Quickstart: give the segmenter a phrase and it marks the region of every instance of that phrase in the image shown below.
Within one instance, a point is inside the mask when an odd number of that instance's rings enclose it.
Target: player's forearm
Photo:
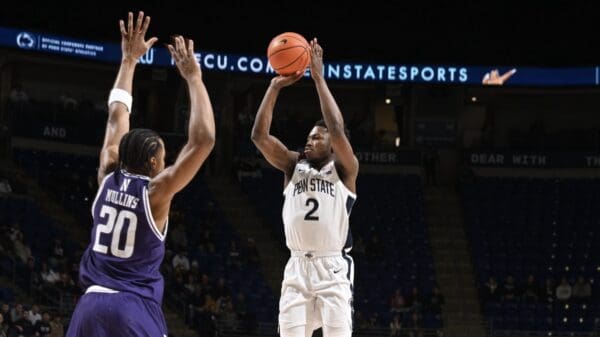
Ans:
[[[280,89],[272,86],[269,86],[261,103],[258,110],[253,127],[251,135],[252,140],[256,141],[268,136],[270,133],[270,129],[272,121],[272,117],[274,108],[278,94]]]
[[[116,88],[124,90],[132,94],[132,88],[135,69],[137,64],[137,60],[127,59],[122,59],[120,67],[113,88]]]
[[[188,143],[197,145],[204,144],[213,144],[215,140],[215,126],[212,105],[206,88],[202,80],[201,76],[190,78],[187,82],[189,90],[191,111],[190,112],[190,119],[188,128]]]
[[[332,134],[338,133],[336,132],[344,133],[344,122],[343,117],[339,108],[324,79],[320,79],[315,81],[316,87],[318,94],[321,108],[324,120],[329,132]]]
[[[109,114],[108,116],[104,142],[104,147],[116,144],[118,145],[122,136],[129,131],[129,113],[123,104],[117,101],[109,105]],[[126,59],[122,59],[120,67],[113,87],[127,91],[131,96],[132,90],[132,84],[137,61]]]

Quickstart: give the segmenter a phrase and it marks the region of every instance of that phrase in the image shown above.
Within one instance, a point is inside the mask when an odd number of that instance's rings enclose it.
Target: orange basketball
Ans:
[[[274,71],[279,74],[285,76],[291,75],[298,71],[302,71],[303,72],[310,63],[309,44],[305,38],[299,34],[291,32],[285,32],[274,37],[269,44],[267,50],[267,54],[269,62]]]

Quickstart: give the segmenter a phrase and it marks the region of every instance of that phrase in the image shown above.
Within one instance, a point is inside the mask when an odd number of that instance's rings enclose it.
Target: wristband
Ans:
[[[132,96],[125,90],[117,88],[115,88],[110,91],[108,102],[109,107],[113,102],[119,102],[123,104],[127,107],[128,112],[131,113],[132,100]]]

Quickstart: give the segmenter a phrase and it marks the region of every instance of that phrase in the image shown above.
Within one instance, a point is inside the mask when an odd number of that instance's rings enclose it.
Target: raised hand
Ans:
[[[280,89],[284,87],[289,86],[296,82],[302,78],[304,74],[304,71],[299,71],[291,75],[285,76],[281,76],[281,75],[274,77],[271,81],[271,86],[277,89]]]
[[[194,42],[190,39],[186,41],[182,36],[175,36],[173,39],[173,44],[167,44],[168,49],[175,62],[181,76],[187,81],[188,81],[196,77],[201,77],[202,73],[201,72],[200,66],[195,57],[194,50]]]
[[[503,85],[509,78],[515,74],[517,70],[513,68],[509,71],[501,75],[499,73],[497,69],[492,70],[491,72],[485,74],[481,82],[485,85]]]
[[[122,51],[122,58],[129,60],[136,61],[147,52],[158,39],[159,38],[153,37],[148,40],[145,40],[145,35],[150,23],[150,16],[144,17],[144,13],[140,11],[134,26],[133,15],[132,11],[128,13],[127,28],[123,20],[119,21],[120,28],[122,39],[121,43]]]
[[[311,45],[310,52],[311,60],[310,67],[311,77],[315,80],[322,79],[323,71],[323,51],[322,47],[318,43],[317,37],[310,41],[310,47]]]

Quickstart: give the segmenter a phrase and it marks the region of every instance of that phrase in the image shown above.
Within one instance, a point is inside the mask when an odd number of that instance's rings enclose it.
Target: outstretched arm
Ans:
[[[215,126],[211,102],[206,88],[203,81],[200,66],[195,57],[194,50],[194,43],[191,39],[186,41],[182,36],[176,36],[173,45],[167,45],[169,51],[175,61],[179,73],[185,80],[188,87],[191,107],[188,131],[188,140],[182,149],[173,165],[169,167],[153,178],[149,186],[150,200],[153,212],[157,220],[161,218],[161,213],[166,218],[168,207],[173,196],[187,185],[196,174],[214,147],[215,139]]]
[[[126,95],[131,100],[133,78],[135,69],[138,59],[148,51],[157,40],[156,36],[146,41],[145,37],[150,21],[149,15],[144,18],[144,13],[139,11],[135,26],[133,20],[133,13],[128,12],[127,28],[123,20],[119,21],[121,36],[122,60],[111,94],[115,92],[121,91],[121,96],[115,100],[109,101],[109,113],[103,146],[100,155],[100,161],[97,178],[100,185],[106,175],[115,169],[118,164],[118,149],[121,138],[129,131],[129,108],[124,101],[127,100]]]
[[[345,128],[342,114],[323,76],[323,51],[316,38],[311,41],[311,75],[315,83],[324,120],[331,138],[331,142],[336,159],[336,164],[343,169],[343,180],[345,184],[352,192],[356,192],[355,187],[355,183],[358,172],[359,162],[354,154],[350,143],[344,132]]]
[[[487,85],[503,85],[508,79],[514,75],[514,74],[518,71],[514,68],[505,73],[501,75],[500,75],[498,70],[496,69],[495,69],[490,72],[485,74],[482,80],[482,84]]]
[[[251,137],[253,142],[271,165],[282,171],[286,174],[285,185],[292,173],[299,156],[298,152],[291,151],[278,139],[270,134],[270,129],[274,107],[278,96],[281,89],[294,83],[304,75],[302,71],[290,76],[278,76],[272,79],[270,85],[265,94],[257,113],[253,127]]]

